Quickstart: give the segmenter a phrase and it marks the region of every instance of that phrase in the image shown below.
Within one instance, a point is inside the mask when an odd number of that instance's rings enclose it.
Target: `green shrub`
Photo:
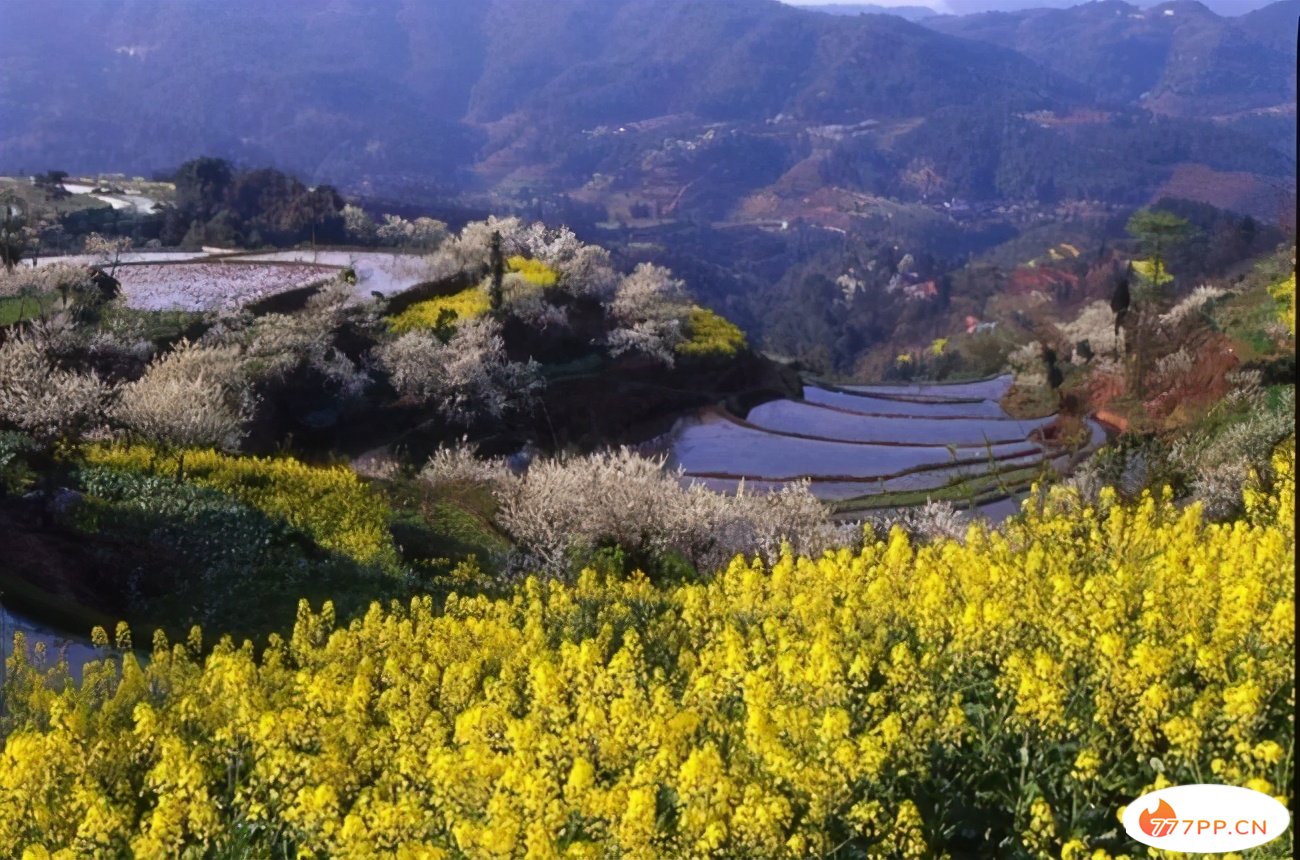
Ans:
[[[201,486],[210,487],[302,531],[324,549],[336,552],[357,562],[396,571],[399,560],[387,527],[390,514],[387,504],[348,467],[314,467],[289,457],[274,458],[240,457],[209,450],[194,450],[186,453],[186,479]],[[149,474],[171,473],[170,463],[153,448],[143,445],[91,448],[85,455],[89,463]]]
[[[304,593],[336,600],[344,612],[358,611],[370,601],[401,594],[400,582],[343,555],[322,550],[305,531],[213,487],[175,481],[170,475],[101,465],[82,466],[79,476],[85,498],[72,515],[71,525],[95,541],[96,552],[104,555],[104,567],[97,576],[116,570],[129,578],[108,585],[128,598],[128,610],[143,630],[156,626],[182,633],[192,624],[218,625],[238,636],[260,636],[273,629]],[[126,547],[154,561],[129,570],[123,558],[138,562],[139,556],[119,555]]]

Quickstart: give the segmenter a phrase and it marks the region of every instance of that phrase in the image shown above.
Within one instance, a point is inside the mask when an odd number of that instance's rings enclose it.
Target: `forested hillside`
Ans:
[[[613,0],[410,3],[332,3],[326,11],[243,2],[180,6],[152,3],[97,3],[89,14],[69,15],[59,4],[15,0],[0,10],[4,51],[0,73],[0,122],[20,132],[0,141],[0,168],[148,172],[172,167],[200,152],[286,167],[317,181],[390,190],[399,183],[446,190],[525,182],[555,191],[577,188],[595,173],[616,173],[668,135],[690,139],[717,123],[746,126],[731,131],[754,139],[744,161],[770,161],[774,176],[743,179],[749,189],[768,183],[807,154],[787,133],[824,125],[912,119],[955,108],[975,109],[977,126],[1040,110],[1066,116],[1076,107],[1138,105],[1185,116],[1272,107],[1294,94],[1294,47],[1277,44],[1260,23],[1221,19],[1194,3],[1142,12],[1115,2],[1062,11],[935,19],[928,26],[970,38],[954,39],[890,15],[832,16],[756,0]],[[1249,128],[1208,154],[1177,159],[1283,175],[1288,165],[1260,163]],[[758,155],[751,147],[776,133],[778,145],[771,155]],[[962,194],[987,194],[989,189],[957,179]],[[1129,141],[1139,159],[1157,138]],[[1174,124],[1168,134],[1195,138],[1194,127]],[[944,128],[921,133],[933,145],[946,138]]]
[[[1264,24],[1296,23],[1294,0],[1284,0],[1240,18],[1220,18],[1199,2],[1184,0],[1142,7],[1114,0],[1059,9],[1039,9],[1008,13],[996,12],[967,16],[942,16],[926,21],[926,26],[950,34],[1011,48],[1082,84],[1104,103],[1143,103],[1164,114],[1200,116],[1241,112],[1284,105],[1295,100],[1295,40]]]
[[[737,320],[759,348],[811,360],[818,371],[847,372],[870,350],[954,333],[932,325],[948,298],[974,284],[965,267],[992,259],[1011,269],[1067,240],[1089,260],[1122,237],[1127,212],[1166,198],[1211,205],[1262,227],[1249,254],[1264,251],[1272,228],[1294,229],[1294,40],[1279,40],[1291,0],[1236,18],[1221,17],[1192,1],[1142,9],[1115,1],[1062,9],[930,18],[924,26],[887,14],[832,15],[761,0],[518,0],[360,3],[342,0],[313,11],[300,4],[96,2],[88,15],[36,0],[15,0],[0,9],[0,125],[16,131],[0,138],[0,168],[14,172],[126,173],[175,182],[177,167],[200,154],[227,158],[245,171],[271,164],[311,187],[329,186],[371,213],[433,214],[456,228],[491,211],[568,226],[627,262],[654,262],[687,274],[706,305]],[[201,226],[164,206],[165,231],[132,232],[137,241],[284,244],[292,230],[240,230],[204,211]],[[123,218],[117,210],[78,215],[77,231],[114,232]],[[904,257],[916,261],[907,293],[893,278]],[[322,242],[340,240],[334,220],[317,224]]]

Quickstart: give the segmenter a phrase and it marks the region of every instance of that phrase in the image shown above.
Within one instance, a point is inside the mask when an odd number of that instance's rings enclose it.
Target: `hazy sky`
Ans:
[[[887,7],[898,6],[923,6],[942,12],[952,12],[951,7],[943,0],[781,0],[791,5],[871,5]]]
[[[1077,5],[1087,0],[781,0],[792,5],[860,5],[867,4],[879,6],[923,6],[944,13],[964,14],[992,10],[1012,10],[1039,7],[1061,8]],[[1236,16],[1269,4],[1273,0],[1200,0],[1218,15]],[[1166,0],[1126,0],[1140,7],[1150,7]]]
[[[942,8],[945,4],[940,0],[781,0],[791,5],[861,5],[892,6],[926,6],[932,8]]]

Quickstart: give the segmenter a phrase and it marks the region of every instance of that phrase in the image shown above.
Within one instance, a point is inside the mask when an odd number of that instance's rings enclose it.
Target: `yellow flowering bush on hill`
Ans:
[[[434,298],[415,303],[389,320],[389,329],[399,335],[410,331],[436,328],[446,312],[453,314],[455,322],[461,322],[481,316],[491,308],[487,292],[482,287],[475,286],[449,296]]]
[[[1157,273],[1157,265],[1155,260],[1151,259],[1132,260],[1132,266],[1134,270],[1149,282],[1156,283]],[[1174,280],[1163,266],[1159,269],[1157,286],[1161,286]]]
[[[1116,820],[1120,807],[1152,785],[1215,780],[1288,796],[1294,751],[1294,443],[1278,455],[1271,487],[1255,482],[1243,521],[1216,525],[1158,495],[1127,506],[1106,492],[1094,507],[1062,487],[1026,504],[1025,516],[998,533],[972,528],[964,540],[913,546],[902,532],[813,559],[786,555],[770,566],[740,556],[708,582],[658,588],[645,579],[608,580],[588,571],[573,585],[526,580],[507,599],[451,598],[439,613],[428,598],[371,612],[340,630],[328,604],[318,613],[302,605],[292,635],[258,653],[225,640],[209,654],[155,637],[152,660],[91,665],[75,685],[19,656],[10,666],[8,733],[0,759],[0,855],[8,857],[179,856],[185,848],[227,856],[540,858],[1061,856],[1103,858],[1133,850]]]
[[[746,347],[746,339],[743,333],[734,323],[708,309],[696,306],[691,309],[686,320],[686,339],[675,346],[675,350],[679,355],[699,357],[732,357]]]
[[[322,467],[310,466],[290,457],[267,458],[229,455],[208,449],[186,451],[186,480],[218,490],[270,516],[281,519],[310,536],[320,547],[337,552],[361,563],[395,567],[398,557],[387,528],[389,510],[384,500],[365,485],[354,471],[344,466]],[[154,448],[145,445],[91,446],[84,455],[88,463],[122,470],[169,475],[172,469]]]
[[[1270,293],[1281,306],[1280,313],[1280,318],[1294,337],[1296,330],[1296,282],[1295,273],[1293,272],[1288,278],[1279,282],[1270,289]]]
[[[506,264],[509,271],[520,275],[524,280],[533,285],[541,287],[552,287],[558,282],[558,272],[543,261],[518,255],[507,258]]]

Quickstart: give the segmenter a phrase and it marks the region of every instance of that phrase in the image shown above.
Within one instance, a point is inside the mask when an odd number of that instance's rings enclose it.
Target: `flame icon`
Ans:
[[[1161,798],[1156,809],[1142,811],[1139,817],[1139,827],[1148,837],[1157,838],[1167,836],[1173,832],[1177,823],[1177,815],[1172,807]]]

